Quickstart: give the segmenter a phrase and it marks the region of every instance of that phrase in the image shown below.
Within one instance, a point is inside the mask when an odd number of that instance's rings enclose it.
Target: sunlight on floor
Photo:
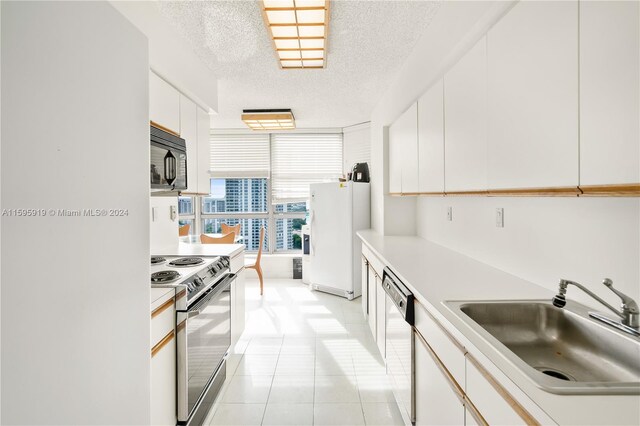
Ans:
[[[205,423],[213,425],[402,425],[402,420],[385,374],[385,367],[361,310],[361,298],[352,301],[332,295],[310,290],[298,280],[265,280],[263,297],[259,296],[257,281],[248,280],[246,291],[246,329],[238,344],[233,348],[228,360],[227,380]]]

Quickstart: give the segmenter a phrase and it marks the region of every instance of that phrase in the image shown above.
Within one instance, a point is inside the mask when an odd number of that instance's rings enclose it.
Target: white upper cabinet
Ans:
[[[388,145],[389,167],[389,192],[398,194],[402,191],[401,184],[402,157],[399,128],[395,122],[388,127]]]
[[[419,191],[418,178],[418,147],[417,124],[417,103],[413,103],[390,127],[389,132],[389,156],[390,192],[415,193]]]
[[[444,80],[445,166],[445,191],[487,190],[487,115],[486,111],[487,99],[487,57],[486,38],[483,37],[445,76]]]
[[[524,2],[517,3],[488,33],[488,184],[490,189],[578,186],[578,5],[576,1],[540,2]]]
[[[418,149],[419,181],[419,192],[444,192],[444,116],[443,93],[443,80],[441,79],[424,94],[418,101]]]
[[[206,111],[198,107],[197,110],[197,138],[198,144],[197,167],[198,183],[197,192],[201,194],[210,194],[210,176],[209,172],[210,166],[210,116]]]
[[[180,95],[180,120],[181,138],[185,139],[187,154],[187,190],[184,192],[197,192],[198,182],[197,174],[198,170],[198,160],[197,115],[197,107],[195,103],[183,95]]]
[[[181,134],[180,121],[180,93],[173,87],[154,73],[150,71],[149,86],[150,105],[149,103],[150,120],[178,134]]]
[[[639,3],[634,1],[585,1],[580,3],[580,185],[640,183],[640,110],[639,106],[640,54],[640,20]]]

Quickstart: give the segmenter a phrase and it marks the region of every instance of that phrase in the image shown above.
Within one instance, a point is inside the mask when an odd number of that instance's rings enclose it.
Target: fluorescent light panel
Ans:
[[[244,110],[241,118],[246,125],[253,130],[290,130],[295,129],[295,120],[291,110]]]
[[[329,0],[263,0],[263,14],[265,23],[269,29],[281,68],[288,69],[325,68],[326,63],[326,51],[329,15]]]

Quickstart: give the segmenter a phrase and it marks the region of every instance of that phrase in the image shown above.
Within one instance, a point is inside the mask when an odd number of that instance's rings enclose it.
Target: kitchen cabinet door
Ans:
[[[580,185],[640,183],[640,109],[639,105],[640,87],[640,4],[634,1],[582,1],[580,5]]]
[[[231,287],[232,311],[231,327],[232,341],[232,348],[238,341],[245,329],[245,296],[246,298],[245,289],[245,278],[246,272],[244,268],[243,268],[236,273],[237,276]]]
[[[417,119],[417,103],[413,103],[390,127],[389,132],[389,155],[390,192],[414,193],[418,192],[418,152]]]
[[[149,102],[150,120],[169,129],[177,134],[181,134],[180,121],[180,93],[172,86],[153,72],[150,72],[149,85]]]
[[[486,40],[484,36],[444,77],[444,124],[445,192],[485,190],[487,186],[487,153],[486,108],[487,94],[486,63],[487,59]]]
[[[197,107],[195,103],[188,98],[181,94],[180,97],[180,121],[181,137],[185,139],[187,154],[187,190],[184,192],[192,193],[196,193],[198,188],[198,149],[197,126]]]
[[[361,256],[361,300],[361,306],[364,317],[368,320],[369,312],[368,287],[368,263],[367,259],[363,256]]]
[[[388,144],[389,166],[389,192],[397,194],[401,193],[402,189],[401,187],[402,173],[402,155],[400,137],[400,131],[399,126],[394,122],[388,129]]]
[[[368,280],[367,284],[368,290],[368,316],[367,321],[370,329],[375,340],[377,340],[377,333],[376,329],[377,325],[377,314],[376,277],[373,268],[369,265]]]
[[[443,102],[444,92],[443,79],[441,79],[424,94],[418,101],[418,158],[419,192],[444,192],[444,106]]]
[[[440,368],[433,358],[424,342],[416,334],[414,352],[415,372],[416,412],[416,425],[465,425],[465,409],[462,401],[451,387],[450,380]]]
[[[493,387],[476,367],[467,359],[466,368],[466,395],[489,425],[518,425],[526,423],[514,410],[507,400],[502,397]]]
[[[555,2],[518,2],[488,33],[488,103],[489,107],[488,134],[488,184],[490,189],[531,188],[578,186],[578,6],[576,1]]]
[[[197,192],[201,194],[210,194],[210,177],[209,173],[210,167],[210,117],[207,111],[198,107],[197,110],[197,128],[198,150],[197,177],[198,175],[198,188]]]
[[[177,421],[176,394],[177,387],[176,378],[176,341],[174,336],[171,340],[152,356],[151,361],[151,425],[175,425]]]
[[[376,334],[376,341],[381,355],[383,359],[386,359],[386,345],[385,341],[386,335],[386,294],[382,288],[382,278],[374,271],[376,302],[375,324]]]

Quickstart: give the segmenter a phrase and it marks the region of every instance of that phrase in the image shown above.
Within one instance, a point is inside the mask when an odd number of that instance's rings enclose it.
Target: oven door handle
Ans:
[[[198,315],[201,313],[200,309],[208,304],[211,299],[216,296],[223,292],[230,287],[231,282],[236,279],[236,274],[228,274],[221,282],[214,287],[193,307],[188,309],[186,313],[186,318],[190,318]]]

